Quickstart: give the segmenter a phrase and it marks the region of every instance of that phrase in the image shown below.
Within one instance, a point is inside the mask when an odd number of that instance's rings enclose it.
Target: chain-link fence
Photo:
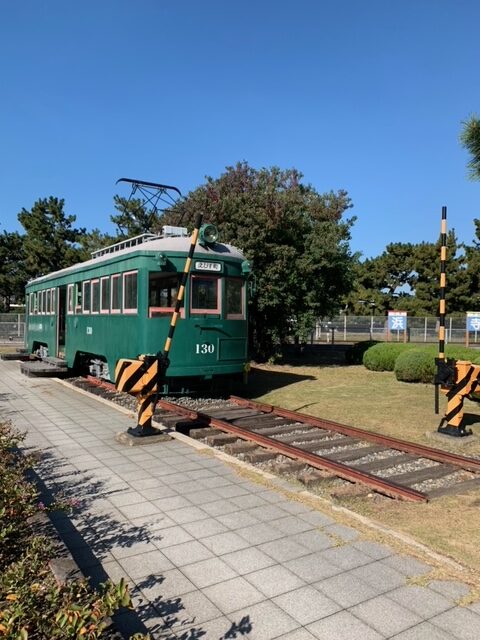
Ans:
[[[25,315],[17,313],[10,313],[6,314],[0,314],[0,343],[24,343],[25,325]]]
[[[328,320],[319,320],[311,336],[311,343],[320,342],[324,343],[339,342],[354,342],[371,339],[381,341],[389,341],[425,343],[434,343],[438,341],[438,317],[407,317],[407,331],[388,331],[388,324],[386,316],[363,316],[341,315]],[[466,317],[446,317],[446,343],[465,344],[466,336]],[[469,332],[469,342],[471,346],[480,345],[480,332]]]

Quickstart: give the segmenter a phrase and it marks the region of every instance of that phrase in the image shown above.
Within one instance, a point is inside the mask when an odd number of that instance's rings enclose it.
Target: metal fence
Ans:
[[[23,344],[25,332],[25,314],[13,313],[9,313],[7,314],[0,314],[0,343],[6,343],[11,342]]]
[[[341,315],[328,320],[319,320],[311,336],[311,343],[320,342],[324,343],[339,342],[355,342],[363,340],[393,341],[398,342],[434,343],[438,341],[438,317],[408,317],[406,331],[387,331],[387,318],[383,316],[363,316]],[[466,317],[446,317],[446,343],[465,344],[466,336]],[[480,332],[470,332],[469,337],[470,346],[480,345]]]

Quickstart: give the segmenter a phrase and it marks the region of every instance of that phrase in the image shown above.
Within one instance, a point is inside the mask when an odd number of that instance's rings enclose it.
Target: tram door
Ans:
[[[58,317],[57,334],[57,351],[56,356],[59,358],[65,358],[66,317],[67,288],[66,285],[58,287]]]

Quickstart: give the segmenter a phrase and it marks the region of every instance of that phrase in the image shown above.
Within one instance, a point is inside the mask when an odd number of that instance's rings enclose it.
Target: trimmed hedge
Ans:
[[[394,371],[395,362],[399,355],[405,351],[411,349],[413,345],[401,343],[379,343],[365,351],[363,358],[363,363],[366,368],[373,371]]]
[[[433,345],[426,347],[415,347],[402,353],[397,357],[394,370],[397,381],[414,382],[433,383],[436,368],[435,365],[435,359],[438,355],[438,351]],[[470,349],[463,347],[446,347],[446,357],[461,360],[467,360],[476,364],[480,364],[480,352],[476,350]]]

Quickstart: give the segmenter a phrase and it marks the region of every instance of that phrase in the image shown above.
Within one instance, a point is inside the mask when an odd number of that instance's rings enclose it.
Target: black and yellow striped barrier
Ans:
[[[203,214],[197,214],[188,255],[184,267],[176,302],[164,348],[163,353],[159,352],[155,355],[141,355],[136,359],[120,359],[117,363],[115,370],[115,385],[118,390],[136,395],[138,404],[137,427],[128,429],[128,433],[136,437],[142,437],[159,434],[157,430],[152,427],[152,418],[154,414],[159,391],[169,365],[169,354],[177,321],[180,316],[180,311],[184,296],[186,284],[191,267],[193,256],[198,239]]]

